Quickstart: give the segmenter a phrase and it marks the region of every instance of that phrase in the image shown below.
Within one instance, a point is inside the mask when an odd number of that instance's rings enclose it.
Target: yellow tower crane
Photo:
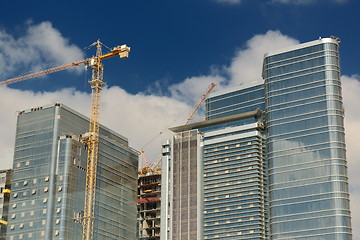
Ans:
[[[0,82],[0,86],[22,81],[52,73],[78,66],[83,64],[92,68],[92,78],[89,82],[92,88],[89,132],[85,140],[88,147],[86,178],[85,200],[84,207],[84,216],[82,220],[83,225],[82,240],[92,240],[94,231],[94,210],[96,186],[98,153],[99,135],[100,100],[102,87],[106,84],[103,81],[103,67],[102,60],[119,55],[120,59],[127,58],[131,48],[125,45],[118,46],[112,49],[111,52],[103,55],[102,52],[101,42],[99,40],[90,45],[92,46],[96,45],[97,50],[96,52],[96,56],[86,59],[71,63],[34,73],[23,76],[10,79]]]

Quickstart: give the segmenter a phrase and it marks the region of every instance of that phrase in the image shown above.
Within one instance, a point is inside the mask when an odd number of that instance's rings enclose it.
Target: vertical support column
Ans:
[[[55,198],[56,178],[56,166],[58,143],[58,136],[60,117],[60,106],[56,103],[54,110],[55,108],[54,115],[53,133],[52,142],[52,146],[50,163],[49,194],[49,198],[47,208],[46,224],[45,233],[45,239],[50,240],[52,239],[53,233],[53,225],[54,207],[55,203],[54,198]]]
[[[171,144],[171,140],[167,140],[166,142],[162,144],[162,155],[161,164],[162,173],[161,180],[161,209],[160,226],[160,238],[163,240],[169,240],[168,236],[169,226],[169,220],[170,198],[171,200],[170,195],[171,192],[169,179],[170,181],[170,165],[171,167],[170,160],[170,152],[166,151],[165,153],[165,148],[170,148]]]
[[[61,210],[62,208],[61,215],[60,230],[59,239],[62,240],[66,240],[66,234],[65,229],[67,229],[66,226],[66,220],[67,222],[66,216],[67,212],[65,210],[68,203],[69,194],[68,193],[68,189],[70,178],[70,169],[72,162],[72,145],[73,141],[72,138],[67,138],[63,139],[59,139],[65,141],[65,150],[64,161],[63,184],[62,199]]]
[[[197,240],[201,240],[204,239],[203,236],[203,218],[204,213],[203,206],[204,185],[204,181],[203,150],[204,146],[203,137],[200,132],[198,132],[197,137]]]

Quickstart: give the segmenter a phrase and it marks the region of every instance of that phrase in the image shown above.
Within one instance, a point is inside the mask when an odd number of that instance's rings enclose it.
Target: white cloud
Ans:
[[[233,5],[239,4],[243,1],[241,0],[215,0],[216,2],[224,4],[228,4]]]
[[[272,0],[273,3],[289,4],[300,5],[307,5],[319,3],[323,0]],[[332,3],[339,4],[345,3],[349,0],[325,0],[322,2],[330,3]]]
[[[359,94],[360,90],[360,75],[355,75],[351,76],[342,76],[342,81],[343,97],[345,112],[345,122],[347,154],[348,164],[348,171],[350,186],[350,202],[352,213],[352,219],[354,240],[360,238],[360,207],[358,203],[360,199],[360,177],[359,173],[360,169],[360,150],[359,146],[360,140],[360,135],[358,134],[360,131],[360,114],[359,110],[360,96]]]
[[[29,23],[25,31],[25,34],[17,38],[0,29],[0,78],[7,78],[17,72],[25,73],[39,71],[39,70],[57,66],[83,59],[84,56],[80,48],[72,44],[70,44],[68,39],[64,38],[58,30],[54,28],[50,22],[43,22],[36,25]],[[78,72],[82,69],[76,68]]]
[[[236,51],[232,60],[229,66],[222,66],[217,68],[213,67],[212,68],[209,75],[198,76],[186,78],[183,82],[170,86],[169,89],[173,98],[192,104],[198,99],[210,84],[212,82],[219,84],[213,91],[218,91],[224,88],[235,86],[240,84],[262,80],[261,72],[262,68],[262,62],[264,54],[269,51],[286,47],[297,44],[300,42],[279,32],[281,31],[271,31],[271,30],[264,34],[255,35],[254,37],[247,41],[244,47]]]
[[[218,90],[222,87],[218,87],[222,84],[227,80],[223,77],[219,75],[208,75],[210,76],[205,76],[191,77],[186,79],[182,82],[181,83],[170,86],[169,90],[171,94],[172,97],[181,101],[191,104],[195,103],[200,96],[205,92],[208,86],[213,82],[219,85],[215,88]]]
[[[264,54],[272,50],[283,48],[288,46],[295,45],[299,43],[298,41],[292,38],[282,34],[278,31],[269,31],[265,34],[256,35],[252,38],[246,42],[245,47],[237,51],[230,65],[227,69],[231,77],[229,84],[231,86],[237,85],[241,83],[248,82],[252,82],[262,80],[261,74]]]

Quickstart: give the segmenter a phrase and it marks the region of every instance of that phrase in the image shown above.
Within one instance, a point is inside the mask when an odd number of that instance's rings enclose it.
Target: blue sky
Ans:
[[[1,4],[2,12],[0,19],[0,81],[50,67],[54,67],[92,56],[95,52],[94,48],[86,48],[99,38],[109,48],[126,43],[132,49],[128,59],[111,58],[104,61],[105,68],[104,79],[109,85],[103,90],[101,123],[128,137],[132,146],[140,150],[144,146],[150,160],[156,161],[160,150],[160,142],[170,136],[166,128],[184,123],[193,105],[213,80],[218,83],[216,91],[245,82],[261,80],[262,57],[267,51],[334,35],[341,39],[341,60],[344,102],[346,111],[346,123],[347,148],[353,217],[354,239],[360,239],[360,207],[354,204],[360,200],[360,149],[357,145],[360,141],[360,112],[357,107],[360,100],[360,65],[358,56],[360,52],[360,1],[356,0],[210,0],[134,1],[67,1],[39,0],[35,1],[6,1]],[[0,111],[2,115],[0,146],[0,168],[11,168],[16,122],[15,111],[57,102],[61,102],[88,116],[90,100],[88,81],[92,72],[79,68],[61,72],[0,88]],[[156,141],[146,144],[155,137]]]
[[[340,37],[343,41],[342,52],[342,72],[347,75],[357,71],[356,53],[360,51],[360,38],[357,12],[360,7],[360,2],[353,0],[344,1],[330,0],[237,0],[217,0],[127,1],[105,1],[99,4],[94,1],[24,1],[20,4],[9,1],[2,3],[2,14],[0,18],[0,27],[15,38],[23,37],[29,25],[35,25],[45,21],[50,22],[68,41],[82,49],[99,39],[110,47],[125,43],[133,48],[130,59],[121,63],[113,58],[105,62],[106,66],[105,78],[110,86],[119,85],[131,93],[148,90],[155,82],[160,81],[169,84],[182,82],[186,77],[208,74],[211,66],[222,66],[230,63],[235,51],[244,47],[244,42],[257,34],[265,33],[269,30],[277,30],[302,42],[333,35]],[[67,78],[61,81],[41,82],[41,86],[24,83],[17,88],[26,88],[55,90],[60,86],[69,86],[74,85],[79,89],[85,91],[84,82],[59,72],[54,78]],[[32,70],[18,67],[13,74],[26,73]],[[112,80],[111,75],[120,73],[122,80]],[[95,49],[90,49],[85,52],[86,57],[93,55]]]

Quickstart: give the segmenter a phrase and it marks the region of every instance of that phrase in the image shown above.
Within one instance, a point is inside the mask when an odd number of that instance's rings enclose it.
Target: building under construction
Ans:
[[[138,216],[139,238],[141,240],[160,240],[160,224],[161,195],[161,167],[158,166],[161,159],[156,163],[152,167],[146,160],[146,166],[139,169],[138,188],[138,198],[137,202],[138,210]]]

